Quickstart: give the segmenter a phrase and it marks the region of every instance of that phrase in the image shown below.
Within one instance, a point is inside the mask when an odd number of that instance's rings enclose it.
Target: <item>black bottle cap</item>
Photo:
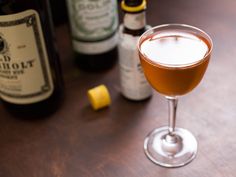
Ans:
[[[143,0],[124,0],[125,5],[131,7],[135,7],[141,5],[143,2]]]

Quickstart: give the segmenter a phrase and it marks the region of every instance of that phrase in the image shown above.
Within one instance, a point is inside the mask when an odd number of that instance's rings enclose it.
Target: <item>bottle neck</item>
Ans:
[[[124,27],[124,28],[126,32],[131,34],[139,32],[143,32],[145,31],[146,23],[146,15],[145,11],[139,11],[141,12],[133,13],[125,12],[124,17],[123,23]]]

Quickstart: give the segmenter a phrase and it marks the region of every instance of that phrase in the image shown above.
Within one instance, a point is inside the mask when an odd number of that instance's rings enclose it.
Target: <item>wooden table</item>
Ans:
[[[167,124],[167,104],[165,99],[156,93],[149,100],[141,102],[134,102],[128,101],[122,97],[119,91],[119,78],[117,66],[105,73],[86,73],[78,70],[73,64],[69,35],[67,25],[62,25],[57,30],[58,42],[66,88],[66,95],[63,105],[54,115],[42,120],[29,121],[17,119],[9,115],[0,104],[0,177],[158,177],[236,177],[236,81],[235,77],[236,69],[236,1],[232,0],[149,0],[147,15],[149,24],[154,25],[166,23],[184,23],[196,26],[204,30],[210,34],[214,43],[213,55],[209,66],[204,78],[199,86],[194,91],[180,99],[178,112],[177,125],[191,131],[196,137],[199,143],[197,158],[191,163],[181,168],[170,169],[159,167],[147,159],[143,151],[143,141],[148,132],[157,127]],[[108,108],[96,112],[91,109],[86,96],[86,91],[90,88],[104,83],[109,89],[112,99],[112,105]]]

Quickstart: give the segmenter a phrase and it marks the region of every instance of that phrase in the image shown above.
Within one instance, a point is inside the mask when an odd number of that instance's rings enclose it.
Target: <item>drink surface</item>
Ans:
[[[140,56],[142,65],[146,76],[151,85],[160,93],[169,96],[173,96],[182,95],[192,90],[201,80],[204,74],[207,67],[209,61],[210,55],[208,55],[211,46],[208,41],[204,38],[195,34],[179,30],[165,30],[163,31],[154,33],[150,35],[141,41],[140,50]]]

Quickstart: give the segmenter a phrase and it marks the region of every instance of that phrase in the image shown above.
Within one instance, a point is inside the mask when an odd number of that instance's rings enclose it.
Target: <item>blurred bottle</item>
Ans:
[[[50,9],[48,0],[4,0],[0,2],[0,96],[5,107],[11,112],[20,117],[25,117],[29,118],[45,116],[53,112],[58,108],[63,91],[63,87],[59,59],[54,47],[51,19],[50,18]]]
[[[73,48],[75,52],[75,60],[79,68],[91,71],[95,71],[107,69],[111,67],[116,63],[117,57],[117,51],[118,35],[117,31],[118,25],[118,21],[117,0],[67,0],[68,11],[69,15],[72,36],[72,40]]]
[[[50,0],[52,15],[53,21],[56,26],[66,23],[68,21],[67,10],[65,0]]]
[[[121,93],[127,98],[131,100],[143,100],[150,97],[152,94],[152,90],[143,73],[138,54],[137,48],[137,44],[139,37],[149,28],[146,24],[146,18],[145,14],[146,6],[146,0],[123,0],[121,3],[121,7],[124,12],[123,25],[120,26],[120,31],[119,54],[120,77],[121,89]]]

